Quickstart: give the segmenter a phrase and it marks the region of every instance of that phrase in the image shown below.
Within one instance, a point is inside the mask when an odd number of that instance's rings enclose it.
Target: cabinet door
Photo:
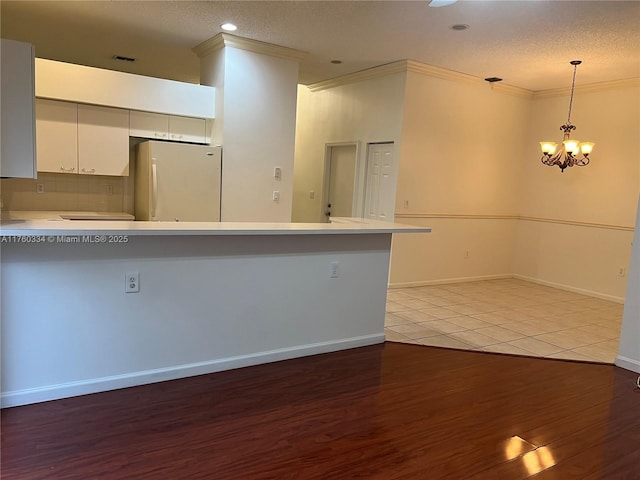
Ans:
[[[77,173],[78,169],[77,122],[77,104],[52,100],[36,99],[36,120],[37,170],[42,172],[65,173]]]
[[[0,119],[0,177],[36,178],[35,150],[34,94],[35,90],[34,81],[34,51],[32,45],[18,41],[2,39],[0,43]]]
[[[195,143],[206,144],[206,119],[177,116],[170,116],[169,121],[169,139],[174,141]]]
[[[129,136],[153,139],[165,140],[169,139],[169,116],[164,114],[136,111],[132,110],[130,113],[130,131]]]
[[[127,176],[129,172],[129,111],[121,109],[88,105],[78,105],[78,161],[79,173],[84,174],[110,175]]]

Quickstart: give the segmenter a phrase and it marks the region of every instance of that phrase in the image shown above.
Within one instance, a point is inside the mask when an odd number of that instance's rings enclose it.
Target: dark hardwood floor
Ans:
[[[635,386],[636,374],[613,366],[490,354],[393,343],[379,345],[144,386],[2,410],[1,471],[2,479],[305,479],[521,479],[535,475],[535,479],[640,479],[640,390]]]

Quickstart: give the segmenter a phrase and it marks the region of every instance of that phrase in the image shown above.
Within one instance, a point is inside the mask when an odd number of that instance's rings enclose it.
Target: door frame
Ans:
[[[325,143],[324,167],[323,178],[323,193],[321,207],[321,218],[329,220],[325,214],[329,198],[330,178],[330,170],[332,149],[336,147],[355,146],[356,156],[353,193],[352,212],[352,216],[356,217],[364,215],[364,188],[365,174],[364,170],[366,166],[361,157],[361,141],[347,141],[343,142],[329,142]]]

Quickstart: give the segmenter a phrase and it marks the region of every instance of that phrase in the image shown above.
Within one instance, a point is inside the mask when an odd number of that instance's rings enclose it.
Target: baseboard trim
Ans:
[[[331,352],[381,343],[385,342],[385,336],[382,332],[375,334],[348,338],[256,353],[164,368],[137,372],[121,375],[97,378],[81,381],[28,389],[4,392],[0,396],[0,407],[5,408],[89,394],[165,381],[211,373],[295,358]]]
[[[517,279],[555,288],[601,299],[621,304],[624,304],[624,298],[588,290],[548,281],[538,279],[521,275],[515,274],[511,276]]]
[[[470,277],[463,277],[444,279],[409,282],[396,282],[387,284],[389,289],[407,288],[414,287],[439,285],[461,283],[477,281],[503,279],[513,278],[537,284],[551,287],[601,299],[621,304],[624,304],[625,300],[624,298],[601,293],[557,283],[516,274],[501,274],[497,275],[489,275]]]
[[[487,275],[471,277],[460,277],[454,278],[433,280],[410,282],[396,282],[387,284],[389,289],[406,288],[410,287],[429,286],[447,284],[463,283],[470,282],[488,280],[504,279],[513,278],[513,275],[509,274],[498,274],[496,275]]]
[[[640,374],[640,361],[623,356],[619,355],[615,358],[614,364],[617,366]]]

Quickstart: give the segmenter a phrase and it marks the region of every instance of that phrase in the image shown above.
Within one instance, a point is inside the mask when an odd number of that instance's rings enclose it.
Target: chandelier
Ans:
[[[578,140],[570,138],[571,132],[577,128],[570,121],[574,91],[577,66],[583,63],[579,60],[574,60],[569,63],[574,66],[567,123],[559,127],[564,133],[564,137],[561,148],[556,152],[557,144],[553,142],[546,141],[540,142],[542,153],[541,162],[548,166],[558,166],[562,173],[565,168],[576,166],[584,166],[588,165],[590,161],[589,156],[595,144],[591,142],[581,142]]]

